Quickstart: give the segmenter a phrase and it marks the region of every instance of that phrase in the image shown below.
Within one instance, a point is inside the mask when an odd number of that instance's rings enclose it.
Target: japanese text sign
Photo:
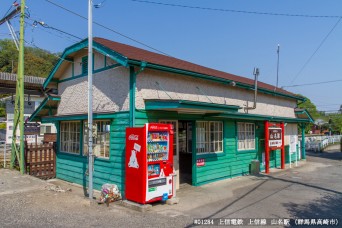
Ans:
[[[269,136],[268,134],[269,142],[269,147],[281,147],[282,145],[282,129],[280,128],[269,128]]]

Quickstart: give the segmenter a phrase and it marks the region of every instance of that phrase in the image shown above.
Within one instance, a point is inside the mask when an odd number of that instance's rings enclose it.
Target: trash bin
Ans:
[[[250,174],[253,175],[258,175],[260,172],[260,161],[258,160],[252,160],[250,166]]]

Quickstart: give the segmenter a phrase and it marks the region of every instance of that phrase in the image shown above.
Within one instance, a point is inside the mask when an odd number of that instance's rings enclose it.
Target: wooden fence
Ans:
[[[50,142],[52,143],[38,144],[26,144],[25,146],[26,170],[29,175],[32,175],[42,179],[47,179],[54,178],[56,173],[56,164],[55,143]]]
[[[10,164],[11,154],[11,149],[10,145],[6,145],[6,156],[5,153],[5,144],[1,144],[3,145],[0,145],[0,168],[4,168],[4,167],[8,168]]]

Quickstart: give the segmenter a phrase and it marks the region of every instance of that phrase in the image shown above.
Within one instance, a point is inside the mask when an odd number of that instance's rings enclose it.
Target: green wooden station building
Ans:
[[[248,174],[252,160],[260,160],[260,170],[264,169],[265,134],[264,127],[265,121],[276,123],[284,123],[285,127],[284,139],[287,163],[296,159],[305,159],[305,144],[298,142],[298,127],[304,140],[304,126],[312,120],[308,112],[297,108],[298,103],[303,102],[303,98],[284,90],[258,81],[258,95],[255,109],[247,109],[254,104],[254,80],[208,68],[178,59],[101,38],[94,38],[93,43],[94,52],[93,61],[93,102],[94,122],[97,128],[93,151],[96,156],[94,162],[94,189],[100,189],[103,183],[115,183],[124,193],[125,185],[125,129],[132,126],[140,127],[149,122],[169,123],[173,125],[175,130],[174,141],[174,165],[177,175],[176,186],[186,183],[197,186],[223,179]],[[60,60],[53,69],[43,85],[47,97],[29,119],[55,124],[57,129],[56,174],[57,178],[82,185],[86,187],[88,163],[87,158],[87,86],[87,49],[88,41],[87,39],[65,49]],[[275,150],[270,153],[269,164],[272,169],[280,166],[280,150]]]

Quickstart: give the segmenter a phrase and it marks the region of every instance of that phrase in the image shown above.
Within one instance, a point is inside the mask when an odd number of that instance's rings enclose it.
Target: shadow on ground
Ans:
[[[338,151],[333,151],[321,152],[307,151],[307,155],[311,156],[312,157],[322,158],[334,160],[341,161],[342,159],[342,152]]]
[[[312,202],[306,204],[288,203],[282,204],[287,210],[291,218],[308,219],[314,218],[316,219],[338,219],[339,227],[342,220],[342,212],[341,214],[342,206],[342,194],[330,194]]]

